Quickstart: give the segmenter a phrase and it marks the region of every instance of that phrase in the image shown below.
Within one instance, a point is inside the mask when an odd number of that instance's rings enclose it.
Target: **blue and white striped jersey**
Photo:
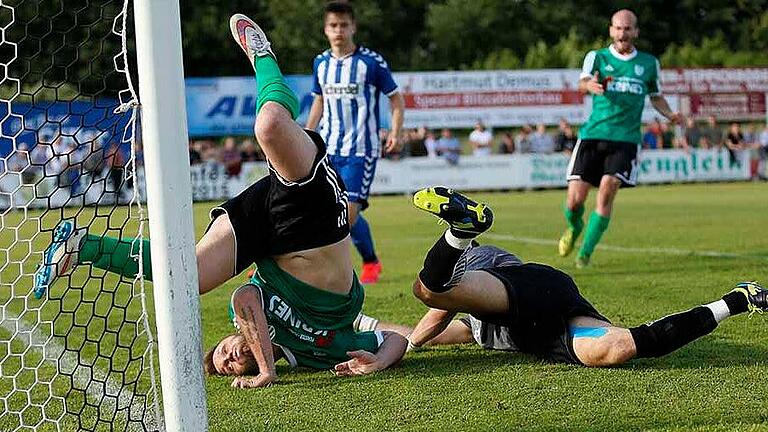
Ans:
[[[316,57],[313,64],[313,94],[323,96],[324,105],[319,132],[327,144],[327,154],[343,156],[379,156],[381,151],[378,133],[380,125],[379,116],[379,97],[381,93],[390,96],[398,91],[397,85],[394,81],[387,64],[380,54],[359,45],[354,52],[342,58],[335,58],[329,49]]]

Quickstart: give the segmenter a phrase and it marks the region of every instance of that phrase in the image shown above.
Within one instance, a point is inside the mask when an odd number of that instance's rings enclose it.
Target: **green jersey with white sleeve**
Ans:
[[[580,128],[579,137],[583,140],[589,139],[627,142],[638,145],[641,141],[641,118],[646,96],[661,95],[660,64],[656,57],[636,50],[626,55],[620,54],[612,45],[606,48],[590,51],[585,57],[580,79],[592,77],[596,73],[605,90],[602,95],[592,95],[592,111],[588,121]]]

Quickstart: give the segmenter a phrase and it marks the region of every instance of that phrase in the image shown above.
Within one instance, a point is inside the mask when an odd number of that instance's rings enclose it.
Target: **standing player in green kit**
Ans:
[[[653,107],[663,116],[676,123],[681,121],[681,113],[673,112],[661,93],[659,61],[653,56],[637,50],[633,44],[639,33],[637,18],[633,12],[625,9],[615,13],[611,18],[610,33],[613,42],[609,47],[589,52],[585,58],[579,84],[580,91],[591,94],[593,107],[590,117],[580,130],[579,139],[572,154],[567,171],[568,189],[565,207],[565,216],[568,226],[559,242],[559,254],[564,257],[570,254],[578,237],[584,229],[584,205],[591,186],[598,187],[595,209],[589,218],[583,243],[576,258],[577,267],[584,267],[588,265],[593,252],[603,233],[608,227],[616,194],[621,187],[630,187],[636,185],[637,169],[637,154],[641,139],[641,117],[646,95],[650,97]]]

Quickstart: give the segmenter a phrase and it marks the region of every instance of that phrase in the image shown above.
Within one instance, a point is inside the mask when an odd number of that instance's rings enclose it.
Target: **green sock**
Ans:
[[[257,89],[258,93],[257,108],[257,113],[265,103],[270,101],[278,103],[287,109],[295,121],[299,114],[299,104],[296,96],[286,83],[284,78],[276,61],[272,56],[268,56],[255,57],[254,64],[256,69]]]
[[[90,263],[95,267],[130,278],[135,278],[139,270],[137,261],[134,257],[139,253],[139,243],[130,238],[119,239],[106,236],[102,237],[88,234],[83,241],[79,252],[78,263]],[[145,279],[151,281],[152,275],[149,240],[141,240],[143,247],[142,251],[143,271]]]
[[[611,217],[605,217],[600,215],[595,211],[593,211],[590,216],[585,235],[584,241],[579,252],[579,256],[583,256],[590,257],[592,254],[602,235],[607,228]]]
[[[573,232],[574,240],[578,237],[582,231],[584,227],[584,223],[582,217],[584,213],[585,209],[583,205],[574,210],[569,209],[567,205],[564,205],[564,211],[565,217],[569,227]]]

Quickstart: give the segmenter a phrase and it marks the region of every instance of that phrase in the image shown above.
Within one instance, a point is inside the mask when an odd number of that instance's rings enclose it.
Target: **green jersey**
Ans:
[[[579,135],[580,139],[593,139],[618,141],[641,144],[641,118],[646,96],[653,96],[661,94],[660,79],[660,66],[658,60],[652,55],[635,50],[632,54],[624,55],[617,52],[612,46],[589,52],[585,58],[580,79],[588,78],[599,72],[599,82],[604,84],[605,92],[601,95],[592,95],[592,111],[590,117],[580,130]]]
[[[280,269],[273,259],[267,258],[257,262],[257,269],[250,281],[260,289],[271,341],[281,348],[291,366],[301,366],[319,369],[328,369],[339,363],[349,359],[347,351],[362,350],[376,352],[383,340],[382,332],[355,332],[352,326],[354,320],[360,312],[364,298],[363,287],[355,276],[350,294],[342,295],[318,289],[297,279]],[[232,301],[229,306],[230,317],[237,328]]]

